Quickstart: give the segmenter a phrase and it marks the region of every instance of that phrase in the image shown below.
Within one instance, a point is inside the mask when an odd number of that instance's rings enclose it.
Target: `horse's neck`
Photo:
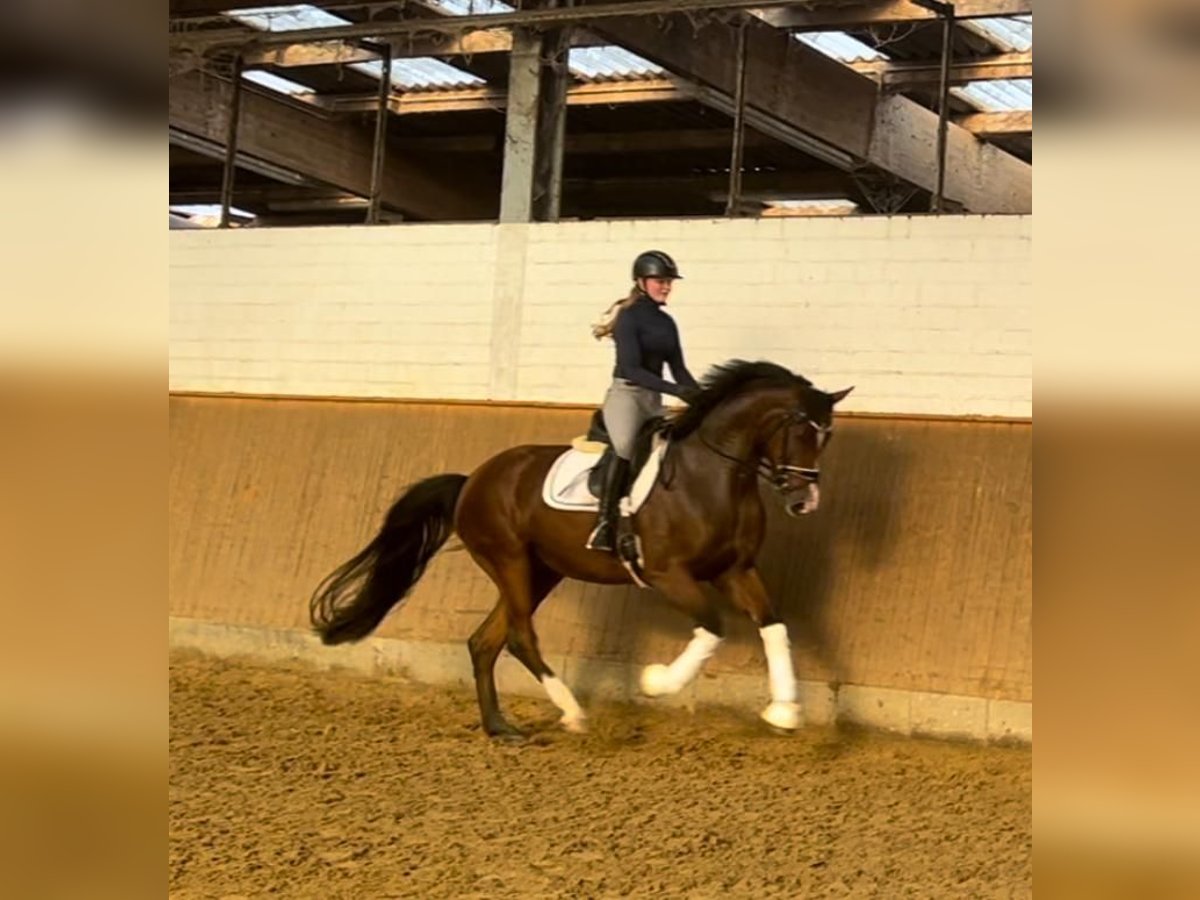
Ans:
[[[772,397],[743,397],[734,399],[713,410],[699,427],[694,435],[710,446],[753,465],[757,463],[758,442],[762,439],[761,428],[763,417],[777,403]]]
[[[681,442],[698,464],[695,470],[702,479],[717,479],[722,485],[727,481],[757,489],[754,475],[757,469],[762,418],[774,404],[768,398],[737,398],[711,411],[701,425]]]

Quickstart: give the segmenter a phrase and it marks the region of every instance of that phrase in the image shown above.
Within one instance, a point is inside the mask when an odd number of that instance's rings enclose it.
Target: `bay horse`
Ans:
[[[789,515],[808,514],[818,506],[818,459],[832,437],[833,409],[853,388],[825,394],[807,379],[773,363],[733,360],[707,372],[686,408],[668,414],[661,423],[669,447],[659,478],[634,520],[644,549],[642,578],[694,621],[693,638],[672,664],[646,666],[639,681],[642,692],[652,697],[675,693],[691,682],[724,638],[721,616],[700,585],[709,581],[757,626],[766,652],[770,701],[760,717],[779,730],[798,729],[800,716],[789,638],[755,566],[764,537],[765,511],[756,480],[763,478],[779,491]],[[617,556],[584,547],[595,513],[552,509],[542,499],[543,479],[566,446],[525,445],[507,449],[483,462],[471,475],[441,474],[416,483],[393,504],[373,541],[321,581],[310,602],[310,620],[324,644],[333,645],[365,639],[418,582],[430,561],[455,531],[475,562],[499,588],[499,601],[468,641],[483,729],[492,737],[521,737],[500,711],[492,670],[504,646],[530,671],[562,713],[561,724],[570,731],[584,731],[587,717],[572,693],[543,661],[532,621],[537,607],[564,577],[600,584],[627,584],[632,578]]]

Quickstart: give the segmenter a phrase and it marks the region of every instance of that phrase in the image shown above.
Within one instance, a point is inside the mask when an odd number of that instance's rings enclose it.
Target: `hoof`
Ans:
[[[800,727],[801,720],[799,703],[791,702],[774,701],[761,714],[761,718],[771,726],[784,731],[793,731]]]
[[[647,697],[658,697],[676,693],[678,689],[672,682],[668,667],[661,664],[650,664],[643,669],[640,679],[640,690]]]
[[[489,724],[485,724],[484,729],[487,735],[494,740],[505,742],[516,742],[526,740],[526,734],[513,726],[506,721],[502,719]]]
[[[586,717],[582,716],[571,717],[563,716],[560,721],[561,726],[568,732],[576,734],[586,734],[588,730]]]

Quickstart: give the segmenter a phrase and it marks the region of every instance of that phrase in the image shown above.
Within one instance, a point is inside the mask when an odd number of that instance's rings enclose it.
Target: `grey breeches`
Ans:
[[[643,423],[651,418],[662,414],[663,407],[660,393],[634,384],[623,379],[614,379],[605,397],[603,408],[604,422],[617,456],[627,460],[632,459],[637,434]]]

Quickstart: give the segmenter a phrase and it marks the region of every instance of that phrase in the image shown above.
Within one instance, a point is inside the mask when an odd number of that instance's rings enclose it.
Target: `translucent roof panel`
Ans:
[[[243,79],[260,85],[283,94],[292,95],[311,93],[312,89],[306,86],[266,71],[252,70],[243,73]]]
[[[961,87],[951,89],[952,93],[983,111],[1015,111],[1032,110],[1033,105],[1032,79],[1015,79],[971,82]]]
[[[220,204],[169,204],[169,211],[175,212],[187,215],[220,215],[222,208]],[[253,213],[231,205],[230,210],[232,214],[248,217],[254,217]]]
[[[476,15],[495,14],[515,11],[515,7],[498,0],[425,0],[426,5],[440,9],[451,15]]]
[[[409,59],[393,59],[391,84],[403,90],[419,90],[448,89],[481,85],[484,80],[435,58],[422,57]],[[311,28],[347,25],[349,21],[320,8],[308,5],[291,5],[231,11],[228,16],[263,31],[284,32]],[[360,63],[348,64],[350,68],[377,79],[381,77],[382,64],[379,60]],[[265,85],[274,89],[281,89],[272,83]],[[295,91],[282,90],[287,94]]]
[[[616,46],[573,48],[569,51],[569,68],[576,77],[589,81],[635,79],[662,75],[664,70],[639,56]]]
[[[393,59],[391,83],[405,91],[450,89],[482,85],[486,80],[431,57],[419,57],[407,59]],[[382,60],[352,64],[349,67],[378,79],[382,74]]]
[[[766,201],[765,206],[787,209],[837,209],[856,206],[855,202],[846,197],[839,199],[790,199]]]
[[[983,18],[964,21],[960,24],[984,36],[1002,51],[1007,52],[1017,51],[1024,52],[1032,48],[1032,15],[1007,18]]]
[[[664,73],[661,68],[635,54],[617,46],[603,46],[599,47],[571,48],[569,56],[569,68],[576,77],[585,81],[626,80],[658,76]],[[515,11],[514,7],[499,0],[425,0],[427,5],[438,8],[450,15],[488,15]]]
[[[348,21],[314,6],[301,4],[279,6],[271,6],[248,9],[233,10],[226,14],[231,18],[263,31],[282,32],[312,28],[345,25]]]
[[[796,39],[834,59],[844,63],[867,61],[886,60],[887,56],[844,32],[832,31],[830,32],[810,32],[793,35]]]

